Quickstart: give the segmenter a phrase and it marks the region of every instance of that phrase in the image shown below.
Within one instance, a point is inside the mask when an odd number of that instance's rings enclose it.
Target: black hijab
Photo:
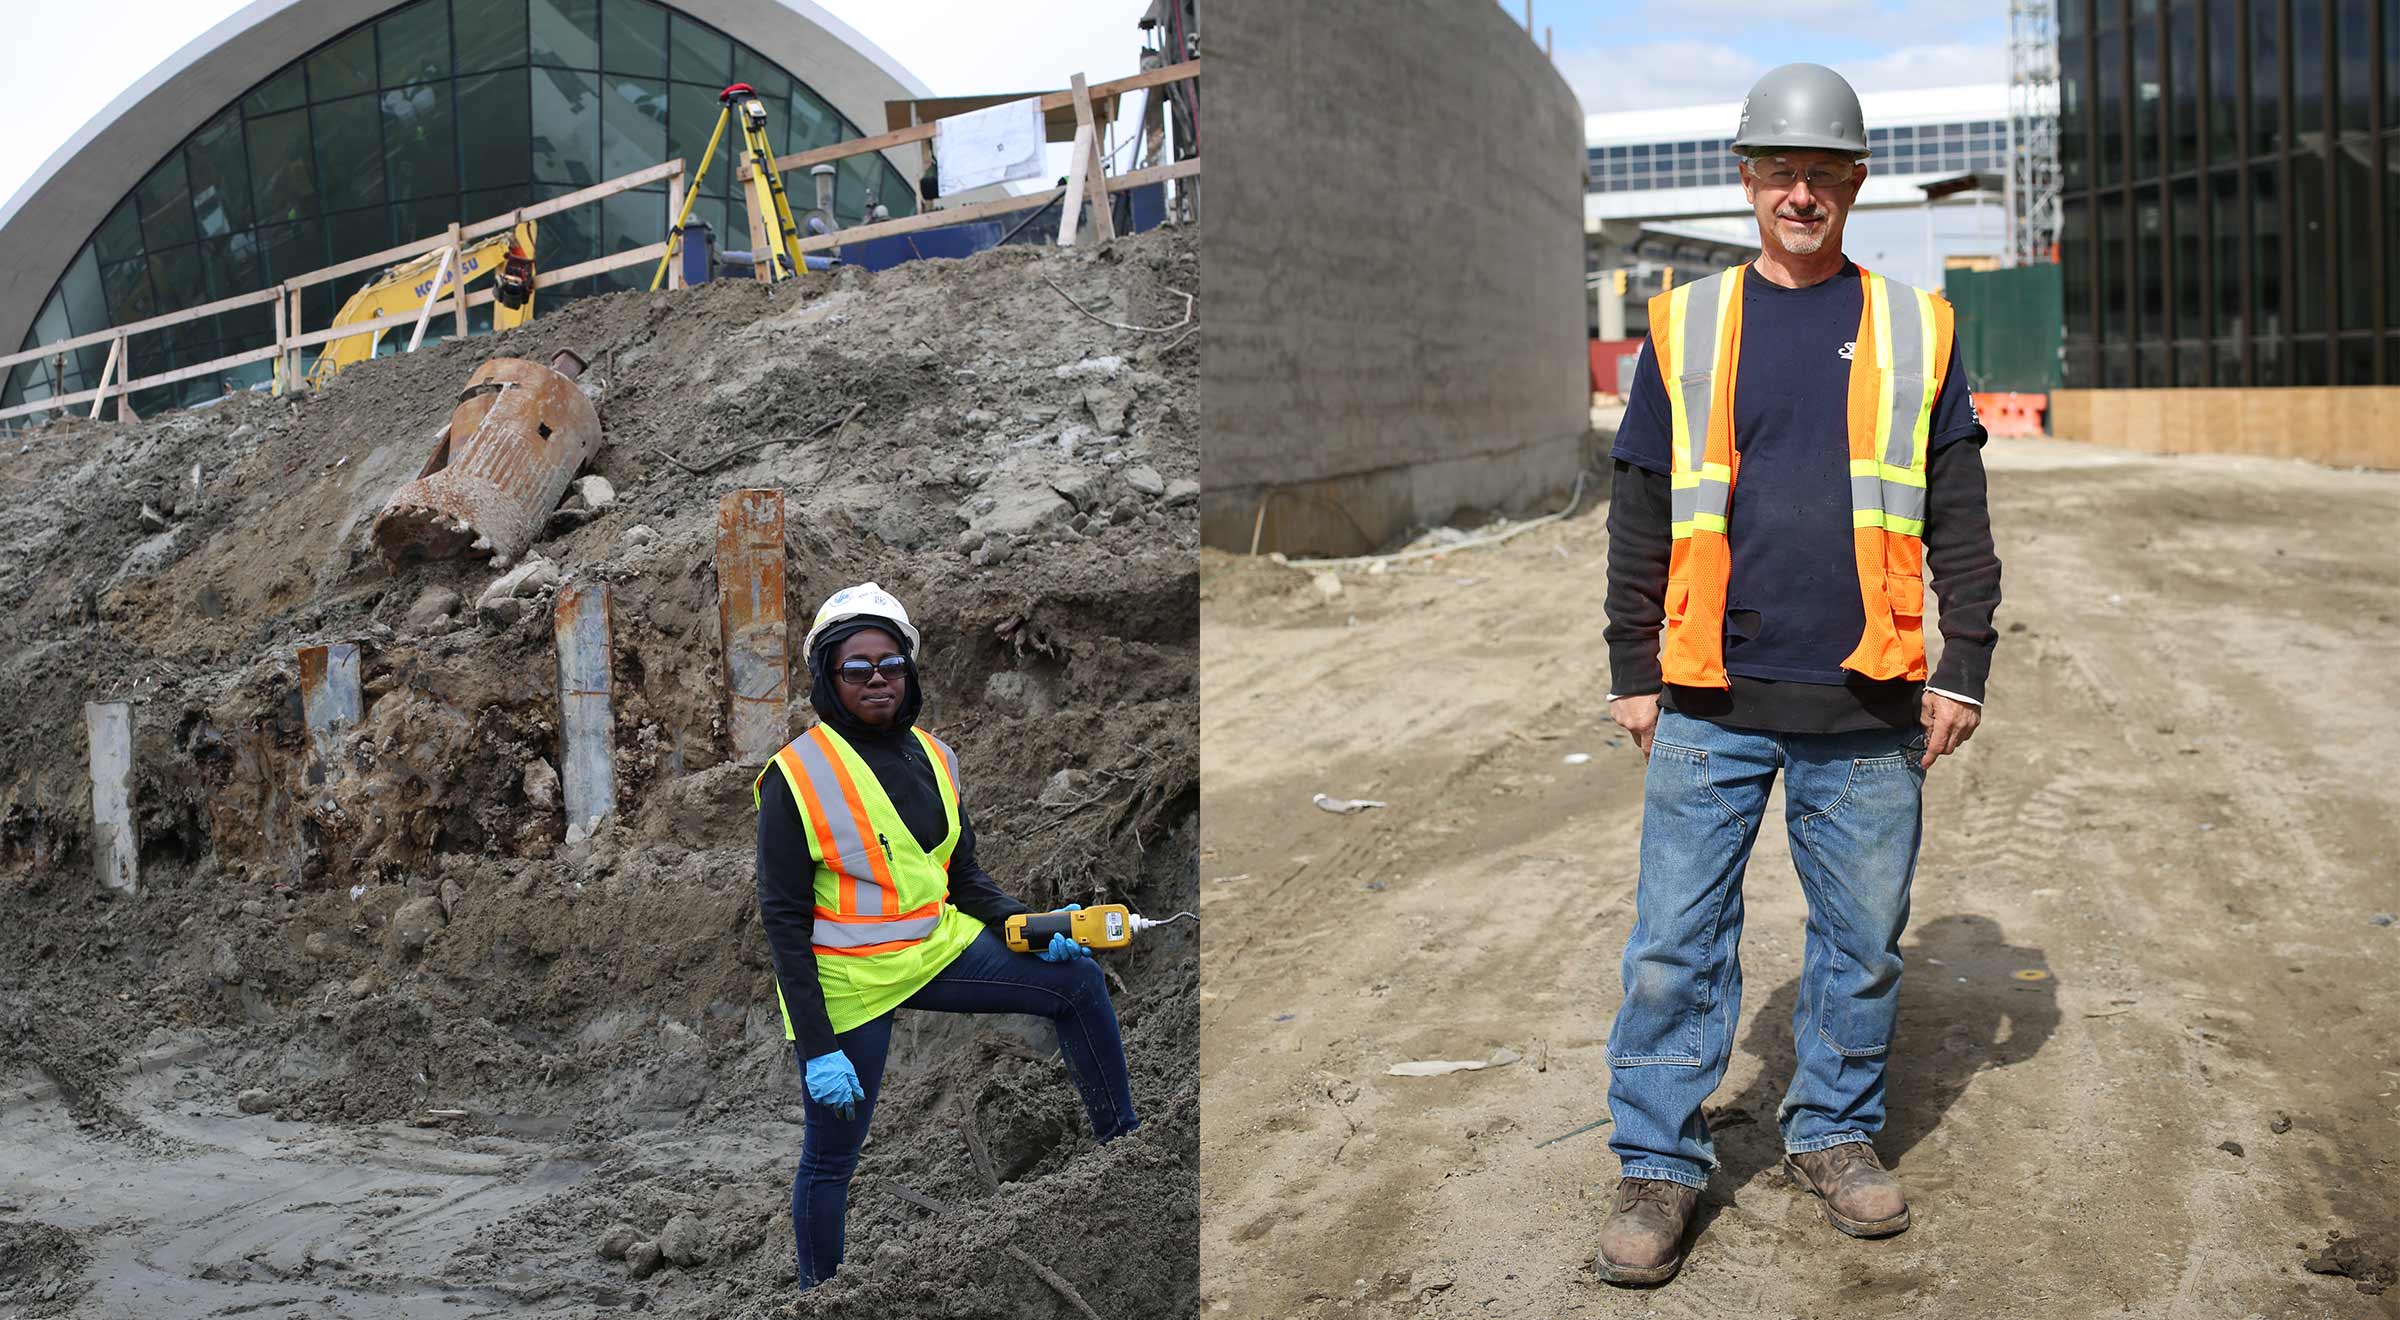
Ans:
[[[832,626],[820,637],[809,664],[813,676],[809,700],[821,719],[847,740],[878,781],[920,847],[931,851],[947,833],[947,818],[934,768],[910,731],[923,706],[922,686],[910,644],[895,626],[880,618],[860,617]],[[908,661],[908,693],[890,725],[879,728],[862,723],[842,704],[831,665],[836,645],[857,633],[870,630],[884,634]],[[972,828],[962,837],[962,852],[972,864]]]
[[[906,636],[887,620],[865,615],[831,626],[819,638],[809,660],[812,682],[809,700],[818,717],[855,746],[898,738],[905,743],[914,743],[909,731],[922,708],[923,692],[912,650]],[[841,701],[832,662],[836,646],[859,632],[872,630],[886,636],[907,661],[908,691],[891,724],[877,728],[859,721]]]

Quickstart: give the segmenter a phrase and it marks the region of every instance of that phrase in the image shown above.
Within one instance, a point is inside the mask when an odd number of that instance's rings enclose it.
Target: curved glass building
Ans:
[[[926,95],[926,89],[863,39],[804,0],[471,0],[260,0],[193,43],[109,107],[47,164],[0,216],[0,248],[11,255],[0,281],[0,344],[25,349],[225,298],[679,157],[697,172],[729,82],[750,83],[766,101],[776,151],[786,153],[882,131],[882,100]],[[667,226],[664,184],[540,220],[538,265],[550,270],[662,240]],[[272,308],[260,305],[145,334],[131,340],[131,380],[273,343]],[[0,402],[5,408],[96,386],[106,359],[106,344],[9,369]],[[856,222],[872,196],[897,216],[915,209],[912,180],[882,155],[840,161],[835,202],[844,223]],[[749,247],[747,209],[733,178],[730,127],[693,209],[731,248]],[[137,411],[195,403],[268,378],[264,363],[135,393]],[[305,327],[323,329],[364,275],[314,286],[303,294]],[[589,292],[648,286],[644,267],[542,290],[542,307]],[[804,174],[786,180],[797,210],[813,204],[813,183]],[[470,314],[488,328],[489,306]]]

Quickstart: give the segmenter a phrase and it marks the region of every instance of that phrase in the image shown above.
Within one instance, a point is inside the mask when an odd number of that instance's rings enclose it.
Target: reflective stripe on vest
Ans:
[[[868,956],[907,948],[929,937],[940,924],[947,899],[947,869],[961,832],[954,756],[946,746],[921,730],[912,730],[934,766],[947,826],[946,837],[930,852],[919,845],[878,781],[834,730],[820,724],[781,750],[768,768],[780,770],[792,790],[817,867],[812,944],[818,954]],[[753,784],[754,808],[766,769]]]
[[[1865,618],[1862,637],[1842,666],[1872,679],[1924,679],[1922,554],[1929,427],[1949,359],[1954,322],[1948,302],[1860,268],[1861,323],[1849,357],[1846,421],[1855,565]],[[1653,348],[1667,391],[1671,424],[1671,552],[1661,662],[1664,681],[1678,685],[1727,687],[1722,651],[1730,556],[1727,525],[1741,457],[1733,430],[1733,386],[1738,375],[1743,287],[1747,265],[1663,292],[1650,302]]]

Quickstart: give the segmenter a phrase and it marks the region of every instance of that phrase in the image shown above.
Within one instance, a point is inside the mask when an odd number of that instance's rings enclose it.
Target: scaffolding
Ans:
[[[2057,38],[2056,0],[2009,0],[2010,38],[2009,174],[2007,184],[2010,265],[2022,265],[2056,261],[2061,225],[2061,171],[2059,151],[2060,67]]]

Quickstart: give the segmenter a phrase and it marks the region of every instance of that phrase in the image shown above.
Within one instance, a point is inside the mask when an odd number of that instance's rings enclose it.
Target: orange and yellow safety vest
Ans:
[[[1941,298],[1861,269],[1862,315],[1849,370],[1846,414],[1855,563],[1865,618],[1864,634],[1841,667],[1877,680],[1928,678],[1923,636],[1924,593],[1922,559],[1929,424],[1951,354],[1954,309]],[[1731,563],[1727,522],[1741,458],[1733,423],[1746,264],[1661,293],[1649,302],[1651,335],[1670,406],[1672,537],[1661,659],[1664,682],[1687,686],[1729,687],[1723,664],[1723,634]]]

